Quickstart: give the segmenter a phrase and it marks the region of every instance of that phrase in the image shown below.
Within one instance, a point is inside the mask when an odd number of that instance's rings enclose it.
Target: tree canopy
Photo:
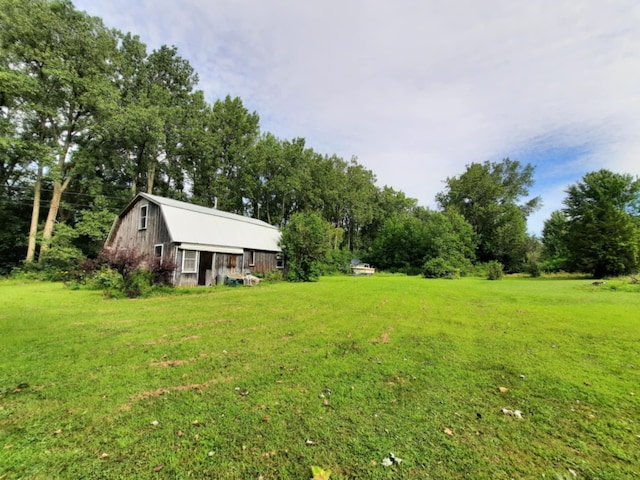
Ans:
[[[640,265],[640,180],[627,174],[617,174],[605,169],[585,174],[581,181],[567,188],[567,196],[564,201],[565,206],[564,213],[567,219],[566,227],[565,246],[568,253],[570,265],[576,270],[592,273],[596,277],[627,274],[637,272]]]
[[[507,158],[500,162],[471,163],[464,173],[458,176],[447,178],[445,190],[436,195],[437,202],[444,210],[460,214],[473,227],[477,240],[476,256],[480,262],[500,261],[507,270],[513,271],[521,268],[525,260],[527,239],[526,218],[539,207],[540,201],[538,197],[522,202],[523,197],[528,197],[528,188],[533,185],[534,167],[528,164],[523,167],[518,161]]]

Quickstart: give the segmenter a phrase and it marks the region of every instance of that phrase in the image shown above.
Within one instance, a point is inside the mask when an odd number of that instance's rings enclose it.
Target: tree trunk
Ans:
[[[145,193],[151,194],[153,193],[153,189],[155,174],[156,167],[155,162],[152,162],[150,166],[149,165],[147,180],[147,192]]]
[[[36,241],[39,219],[41,187],[43,172],[43,164],[39,162],[38,167],[36,181],[34,188],[34,196],[31,221],[29,236],[27,253],[25,261],[28,263],[34,262],[36,247]]]
[[[49,248],[53,234],[53,231],[57,217],[61,201],[62,194],[68,186],[70,181],[70,177],[66,178],[63,184],[56,180],[54,183],[54,188],[49,210],[48,213],[43,232],[43,240],[40,249],[39,261],[42,262],[45,253]]]
[[[43,237],[40,251],[39,262],[43,261],[44,254],[49,248],[53,234],[53,231],[57,217],[61,201],[62,194],[69,185],[71,178],[71,173],[62,181],[56,178],[53,185],[54,189],[48,213],[43,232]],[[58,161],[58,167],[60,171],[60,178],[64,178],[65,165],[71,148],[76,123],[80,115],[79,111],[73,117],[70,113],[71,121],[69,122],[64,143],[63,148]]]

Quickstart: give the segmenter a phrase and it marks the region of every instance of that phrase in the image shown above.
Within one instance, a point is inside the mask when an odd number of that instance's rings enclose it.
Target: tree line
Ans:
[[[540,204],[540,199],[527,199],[535,168],[510,160],[469,164],[463,174],[446,179],[444,191],[436,195],[437,212],[420,206],[416,200],[389,186],[377,187],[375,173],[353,159],[317,153],[302,138],[284,139],[260,130],[260,115],[247,109],[240,98],[229,96],[210,103],[198,86],[198,74],[174,46],[163,46],[150,52],[138,36],[109,28],[98,18],[77,10],[69,0],[0,0],[0,223],[0,271],[6,273],[19,266],[63,270],[87,257],[96,257],[116,214],[127,204],[135,193],[142,191],[253,217],[284,228],[305,223],[300,214],[324,222],[322,245],[324,269],[338,268],[355,255],[386,270],[446,277],[470,272],[478,263],[498,262],[508,271],[534,270],[539,267],[584,270],[599,274],[628,273],[638,266],[638,180],[622,175],[626,189],[621,200],[588,215],[576,213],[592,203],[573,201],[592,192],[579,186],[606,174],[596,172],[568,191],[567,208],[548,219],[542,240],[527,234],[526,219]],[[610,243],[620,238],[617,250],[603,240],[599,247],[609,252],[604,260],[588,261],[580,242],[597,232]],[[607,235],[601,234],[595,220],[607,222]],[[618,266],[608,267],[614,257]]]

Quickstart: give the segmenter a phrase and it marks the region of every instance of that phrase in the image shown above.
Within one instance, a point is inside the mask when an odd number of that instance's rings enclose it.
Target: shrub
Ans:
[[[92,279],[89,285],[94,288],[102,290],[106,296],[113,297],[121,296],[124,292],[124,281],[122,275],[117,271],[104,264],[100,269],[95,271]]]
[[[324,260],[318,263],[322,274],[323,275],[329,275],[339,273],[350,273],[350,262],[354,255],[354,253],[348,250],[340,249],[332,249],[327,254]]]
[[[138,269],[133,271],[125,281],[124,284],[124,293],[130,298],[135,298],[148,295],[151,291],[152,283],[152,277],[153,275],[151,271],[143,269]]]
[[[106,248],[101,251],[98,260],[98,264],[102,265],[98,280],[98,284],[104,284],[105,294],[111,296],[119,296],[123,294],[130,298],[134,298],[139,296],[148,294],[151,289],[153,274],[147,267],[147,256],[138,252],[133,249],[124,249],[116,247],[109,249]],[[119,275],[113,275],[115,271]]]
[[[316,213],[297,213],[292,216],[287,224],[282,230],[282,234],[280,242],[288,266],[287,279],[291,281],[317,281],[322,272],[321,264],[326,258],[331,248],[331,240],[332,226]]]
[[[151,266],[151,281],[153,285],[166,286],[172,286],[173,274],[177,266],[172,260],[167,259],[163,260],[159,258],[155,258]]]
[[[262,279],[266,282],[273,283],[281,281],[284,279],[282,270],[278,269],[274,269],[269,271],[262,274]]]
[[[527,272],[532,276],[530,277],[536,278],[540,277],[542,273],[542,269],[539,263],[537,262],[532,262],[527,265]]]
[[[442,257],[437,257],[427,260],[424,264],[422,270],[423,276],[427,278],[450,278],[452,279],[460,277],[460,269],[454,267]]]
[[[28,281],[33,280],[49,280],[46,275],[44,271],[43,266],[37,262],[25,262],[19,267],[17,267],[11,270],[10,276],[12,279]]]
[[[120,273],[125,281],[135,271],[143,268],[146,259],[146,255],[140,253],[134,249],[120,248],[117,246],[113,248],[104,248],[100,253],[98,259],[99,263],[104,264]]]
[[[41,264],[43,268],[43,271],[48,279],[53,281],[70,280],[73,276],[72,272],[77,269],[78,265],[83,262],[85,258],[82,252],[78,249],[74,247],[61,245],[54,245],[43,253]]]
[[[402,273],[404,273],[408,276],[417,276],[423,273],[423,268],[418,265],[409,265],[411,266],[406,266],[398,270]]]
[[[502,278],[504,274],[503,270],[503,266],[500,262],[496,261],[491,261],[487,263],[487,279],[492,280],[498,280]]]

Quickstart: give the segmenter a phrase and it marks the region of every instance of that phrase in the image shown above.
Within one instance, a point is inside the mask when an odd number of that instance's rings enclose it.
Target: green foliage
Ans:
[[[121,249],[117,247],[102,250],[94,267],[99,269],[96,277],[98,286],[105,284],[105,294],[109,296],[118,296],[122,294],[131,298],[148,295],[151,291],[151,286],[155,283],[161,285],[167,285],[167,281],[171,276],[174,268],[173,264],[163,264],[155,262],[149,266],[147,256],[131,249]],[[114,272],[120,278],[115,278]]]
[[[127,297],[131,298],[135,298],[148,295],[151,291],[153,276],[151,271],[141,268],[135,270],[124,279],[124,292]]]
[[[596,277],[624,275],[637,272],[640,265],[640,180],[629,175],[612,173],[606,169],[586,174],[580,182],[568,188],[564,212],[567,218],[565,244],[571,267],[576,270],[591,273]]]
[[[105,265],[103,265],[99,270],[95,271],[88,283],[91,288],[102,290],[105,295],[110,297],[123,295],[125,287],[123,278],[120,272]]]
[[[165,288],[170,286],[173,272],[175,267],[172,263],[161,263],[155,260],[148,269],[145,261],[134,254],[124,254],[116,255],[103,252],[99,261],[93,264],[91,272],[87,275],[89,279],[86,283],[92,288],[102,290],[105,296],[112,297],[123,297],[136,298],[142,296],[149,296],[156,287]],[[126,263],[126,268],[122,266]],[[125,256],[127,260],[123,260]]]
[[[76,10],[70,1],[15,0],[3,0],[0,17],[0,44],[2,48],[2,74],[11,80],[10,90],[13,126],[25,144],[24,152],[28,157],[22,159],[22,163],[34,164],[37,175],[35,186],[35,195],[40,195],[40,184],[45,174],[54,189],[48,204],[49,208],[42,235],[42,252],[48,248],[62,201],[62,195],[76,173],[77,162],[72,161],[75,153],[84,141],[92,136],[93,127],[115,106],[117,93],[114,81],[117,39],[114,31],[106,28],[99,19]],[[37,224],[40,209],[36,208],[33,220]],[[29,248],[26,259],[31,260],[34,249]],[[30,157],[29,152],[39,153]]]
[[[74,271],[78,268],[79,264],[83,262],[85,258],[83,252],[74,246],[74,242],[78,235],[75,229],[65,224],[58,224],[56,227],[56,234],[51,244],[50,248],[43,252],[39,263],[45,277],[50,280],[56,281],[69,280],[75,275]]]
[[[76,244],[82,249],[83,253],[91,258],[97,257],[108,234],[117,214],[108,209],[105,200],[98,196],[94,209],[80,211],[80,219],[75,226],[75,230],[77,234]]]
[[[503,266],[500,262],[496,261],[487,262],[487,280],[498,280],[502,279],[504,274],[503,270]]]
[[[227,96],[224,100],[217,100],[211,108],[204,108],[200,114],[207,133],[206,145],[196,143],[203,139],[196,140],[190,145],[205,147],[194,155],[190,155],[188,172],[193,184],[193,202],[212,207],[217,201],[218,208],[240,214],[244,212],[244,201],[255,189],[253,183],[260,181],[261,173],[251,161],[250,151],[256,142],[259,130],[259,117],[257,113],[248,111],[240,98]],[[201,135],[200,129],[188,133],[185,135]]]
[[[354,253],[346,249],[329,249],[323,261],[320,262],[321,275],[329,275],[343,273],[341,274],[350,273],[350,262],[354,257]]]
[[[569,270],[569,265],[568,261],[569,255],[569,248],[567,235],[568,233],[568,222],[564,213],[556,209],[544,223],[542,235],[543,250],[542,251],[542,259],[545,270],[553,272],[563,270]]]
[[[321,267],[326,258],[331,246],[331,227],[318,213],[297,213],[292,216],[289,222],[282,230],[281,245],[288,270],[287,279],[291,281],[317,281],[322,272]]]
[[[261,275],[263,281],[267,282],[268,283],[274,283],[282,281],[284,278],[283,273],[281,269],[273,269]]]
[[[54,281],[58,281],[70,279],[74,275],[73,272],[85,258],[82,252],[77,248],[69,246],[54,246],[46,251],[43,255],[41,265],[44,271],[48,273],[47,278]]]
[[[532,276],[530,277],[536,278],[540,277],[542,275],[543,267],[539,262],[532,262],[527,265],[527,269],[525,270]]]
[[[471,227],[461,216],[454,213],[435,212],[425,209],[416,208],[411,215],[404,214],[391,217],[384,225],[374,242],[371,251],[366,257],[368,262],[384,270],[413,274],[423,273],[423,265],[429,260],[437,258],[443,258],[448,265],[464,274],[471,268],[471,261],[474,255],[474,237]]]
[[[426,261],[423,266],[423,276],[427,278],[446,278],[453,279],[460,278],[460,269],[454,267],[445,259],[441,257],[436,257]]]
[[[525,261],[527,236],[526,223],[527,216],[538,208],[541,199],[535,198],[519,204],[520,198],[528,196],[528,187],[532,186],[534,167],[530,165],[523,166],[518,162],[507,158],[500,162],[471,163],[462,175],[448,178],[445,191],[438,194],[435,199],[445,211],[453,211],[463,216],[472,227],[477,239],[477,258],[481,263],[493,260],[502,262],[508,271],[519,271]]]
[[[26,251],[27,234],[29,227],[29,218],[31,214],[31,209],[21,199],[22,189],[3,188],[3,184],[0,183],[0,225],[3,225],[0,229],[0,276],[7,274],[24,259]]]

